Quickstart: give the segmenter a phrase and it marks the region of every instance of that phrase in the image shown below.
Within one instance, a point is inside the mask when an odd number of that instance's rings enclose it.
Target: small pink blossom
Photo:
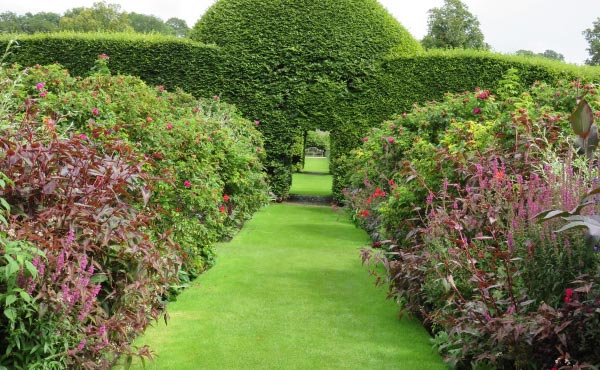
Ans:
[[[257,128],[260,124],[260,121],[259,120],[255,120],[254,123],[254,124]]]
[[[173,128],[173,124],[171,123],[167,123],[166,126],[167,130],[172,130]]]
[[[110,60],[110,57],[104,53],[103,53],[99,55],[98,54],[98,59],[107,60],[107,61]]]
[[[219,98],[219,96],[218,95],[214,95],[213,98],[214,100],[218,100]]]
[[[79,134],[78,137],[78,138],[82,140],[86,140],[88,139],[87,135],[83,134]]]
[[[403,112],[402,117],[405,118],[406,118],[407,114],[406,112]]]
[[[363,137],[362,140],[364,142],[368,142],[369,141],[369,137]]]
[[[45,85],[46,84],[41,82],[36,85],[37,90],[42,90],[44,87]]]
[[[395,142],[394,138],[390,136],[390,137],[387,138],[387,140],[389,143],[393,143]]]
[[[263,148],[259,146],[257,149],[260,153],[263,149]]]
[[[96,107],[95,106],[92,110],[92,114],[95,116],[97,116],[99,113],[99,109]]]
[[[39,96],[42,98],[46,97],[48,93],[48,91],[44,90],[40,92]]]
[[[161,85],[160,85],[156,87],[158,90],[158,91],[163,92],[165,89],[165,87]]]
[[[473,114],[477,115],[481,113],[481,109],[478,107],[476,107],[475,109],[474,107]]]
[[[186,187],[187,188],[191,187],[191,182],[189,180],[185,180],[183,184],[185,188]]]
[[[149,116],[146,118],[146,120],[148,123],[153,122],[153,118]]]

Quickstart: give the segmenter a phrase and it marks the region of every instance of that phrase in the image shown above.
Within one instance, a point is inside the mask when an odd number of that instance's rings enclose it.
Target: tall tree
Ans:
[[[479,28],[480,24],[478,20],[460,0],[444,0],[444,5],[440,8],[433,8],[429,10],[428,27],[428,33],[421,42],[425,48],[460,48],[483,49],[489,49],[489,46],[485,43],[483,34]]]
[[[108,4],[105,2],[97,2],[90,8],[79,7],[67,11],[60,21],[60,29],[81,32],[96,32],[100,31],[109,32],[119,32],[132,31],[133,29],[130,24],[127,13],[121,12],[120,5],[116,4]]]
[[[22,31],[20,23],[19,17],[15,12],[6,12],[0,13],[0,33],[17,33]]]
[[[166,21],[166,25],[171,28],[172,32],[171,33],[178,37],[187,37],[190,31],[190,29],[185,21],[185,20],[178,18],[171,18]]]
[[[518,55],[530,57],[535,57],[537,56],[555,60],[564,61],[564,55],[555,51],[550,49],[546,50],[542,53],[536,53],[532,51],[528,50],[524,50],[523,49],[516,51],[515,54]]]
[[[146,15],[132,12],[128,14],[129,21],[135,32],[142,33],[150,33],[171,34],[171,29],[159,18],[155,16],[151,15]]]
[[[586,60],[586,64],[591,65],[600,65],[600,16],[593,24],[593,28],[589,28],[583,31],[583,36],[584,35],[589,44],[588,53],[589,51],[590,58]]]
[[[57,31],[58,29],[61,16],[59,14],[50,12],[42,12],[34,14],[28,12],[23,16],[19,17],[20,22],[22,31],[29,34],[37,33],[50,32]]]

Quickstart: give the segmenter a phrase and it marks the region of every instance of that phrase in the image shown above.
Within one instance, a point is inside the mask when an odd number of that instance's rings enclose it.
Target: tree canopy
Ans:
[[[28,12],[22,16],[10,11],[0,13],[0,32],[33,34],[60,31],[89,32],[123,32],[132,31],[140,33],[155,33],[180,37],[185,37],[190,30],[185,21],[178,18],[170,18],[166,22],[154,15],[139,14],[134,12],[129,13],[122,11],[119,4],[108,4],[104,2],[96,2],[91,8],[81,7],[72,8],[61,15],[56,13],[42,12],[33,14]]]
[[[590,58],[586,60],[586,64],[591,65],[600,65],[600,17],[598,17],[596,21],[593,22],[593,27],[587,29],[582,33],[589,44],[588,53],[589,51]]]
[[[553,50],[548,49],[546,50],[542,53],[536,53],[530,50],[526,50],[520,49],[515,52],[516,56],[517,55],[532,57],[537,56],[555,60],[564,61],[564,55]]]
[[[444,0],[444,5],[439,8],[433,8],[429,10],[428,27],[428,32],[422,41],[423,46],[428,49],[433,48],[454,48],[477,49],[489,49],[489,47],[484,41],[484,36],[480,29],[480,24],[476,16],[470,13],[466,5],[459,0]]]

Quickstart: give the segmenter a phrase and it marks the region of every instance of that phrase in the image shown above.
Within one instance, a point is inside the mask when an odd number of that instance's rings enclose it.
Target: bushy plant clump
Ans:
[[[571,148],[569,118],[579,96],[585,95],[597,113],[600,103],[595,86],[563,82],[552,85],[540,83],[524,90],[515,71],[511,70],[505,76],[495,95],[481,89],[461,94],[449,94],[441,101],[421,105],[372,131],[345,164],[352,176],[345,192],[347,202],[357,223],[369,231],[373,239],[372,248],[363,250],[365,262],[384,266],[386,272],[378,278],[390,284],[391,294],[401,302],[404,309],[425,319],[436,336],[436,345],[450,363],[461,368],[492,366],[499,368],[564,368],[600,362],[594,344],[600,342],[600,329],[598,325],[600,262],[597,246],[589,245],[580,232],[571,230],[555,233],[564,224],[558,218],[541,224],[535,217],[541,211],[551,208],[572,210],[579,204],[580,198],[596,187],[599,169],[584,156],[576,156]],[[593,204],[585,212],[595,212]]]
[[[130,342],[164,312],[169,293],[212,264],[212,243],[228,237],[265,202],[267,190],[261,163],[263,139],[252,123],[241,118],[233,108],[214,98],[199,101],[182,92],[170,93],[161,86],[152,89],[136,77],[109,74],[107,55],[100,55],[93,74],[87,78],[73,78],[59,66],[1,68],[0,123],[0,171],[5,173],[4,208],[11,208],[0,233],[0,268],[5,272],[0,280],[0,309],[0,364],[14,368],[108,368],[117,354],[149,356],[148,348],[131,349]]]

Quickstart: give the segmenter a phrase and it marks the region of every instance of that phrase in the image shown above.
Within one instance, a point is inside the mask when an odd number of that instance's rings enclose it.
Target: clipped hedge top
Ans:
[[[392,50],[409,55],[422,50],[420,44],[375,0],[219,0],[209,9],[195,26],[190,37],[194,40],[258,54],[266,58],[275,55],[286,56],[303,55],[306,62],[312,61],[373,59]]]

